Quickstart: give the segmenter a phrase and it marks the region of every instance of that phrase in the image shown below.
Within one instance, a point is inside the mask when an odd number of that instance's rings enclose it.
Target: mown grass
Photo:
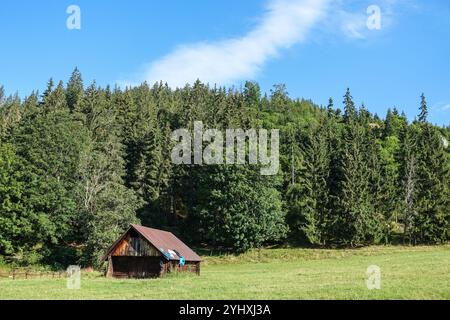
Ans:
[[[291,249],[271,249],[255,250],[239,256],[230,255],[220,256],[205,256],[201,276],[177,274],[160,279],[144,280],[120,280],[106,279],[98,274],[83,275],[80,290],[67,290],[65,279],[47,280],[0,280],[0,299],[221,299],[226,300],[249,299],[450,299],[450,245],[437,247],[373,247],[351,250]],[[381,290],[368,290],[366,284],[366,270],[369,265],[378,265],[382,272]]]

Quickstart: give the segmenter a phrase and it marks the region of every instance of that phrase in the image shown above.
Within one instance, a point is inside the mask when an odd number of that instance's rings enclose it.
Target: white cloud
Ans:
[[[145,81],[151,84],[158,81],[163,81],[174,87],[182,87],[187,83],[192,83],[199,79],[203,82],[211,84],[227,85],[234,84],[238,81],[255,78],[268,60],[277,56],[284,50],[295,44],[304,42],[313,28],[320,33],[332,35],[333,39],[344,37],[355,41],[367,40],[373,35],[380,34],[379,30],[371,30],[367,27],[368,15],[367,8],[375,3],[380,6],[382,30],[388,30],[395,22],[396,18],[401,12],[413,7],[416,0],[364,0],[363,2],[354,0],[267,0],[266,11],[254,29],[241,37],[212,42],[203,42],[181,45],[166,55],[146,65],[128,81],[117,81],[121,86],[133,86]]]
[[[171,53],[149,64],[135,81],[120,82],[129,85],[146,80],[150,83],[163,80],[173,87],[181,87],[188,83],[193,83],[198,79],[211,84],[229,85],[239,80],[254,78],[268,60],[278,55],[280,51],[305,40],[309,31],[326,13],[329,0],[272,0],[268,2],[266,12],[257,26],[247,34],[239,38],[229,39],[211,43],[206,42],[180,46]]]
[[[344,10],[340,10],[338,13],[341,25],[341,30],[347,37],[355,39],[365,39],[368,31],[367,26],[367,15],[360,13],[356,13],[348,12]]]
[[[342,36],[351,40],[370,40],[371,37],[383,34],[394,26],[403,14],[412,10],[417,10],[416,0],[335,0],[329,5],[327,18],[324,22],[321,31],[326,34],[330,34],[338,38]],[[376,29],[372,30],[368,28],[368,18],[374,13],[367,10],[372,6],[380,7],[381,29]]]
[[[433,110],[437,112],[445,112],[450,111],[450,104],[442,101],[441,101],[437,103],[431,108],[432,112]]]

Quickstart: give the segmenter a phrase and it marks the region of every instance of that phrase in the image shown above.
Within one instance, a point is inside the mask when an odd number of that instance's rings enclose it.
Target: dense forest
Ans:
[[[354,247],[375,244],[405,243],[410,245],[444,243],[450,239],[450,128],[435,127],[427,121],[428,110],[425,95],[418,99],[418,115],[412,123],[395,108],[389,109],[384,118],[374,115],[364,106],[356,106],[348,89],[340,106],[330,100],[328,106],[319,106],[308,100],[290,98],[284,85],[275,85],[269,94],[262,94],[257,83],[247,82],[242,89],[207,86],[199,81],[180,89],[172,89],[163,83],[124,89],[83,85],[81,73],[76,68],[67,84],[50,81],[42,95],[35,91],[23,100],[16,95],[7,97],[0,88],[0,258],[22,264],[43,264],[62,267],[75,263],[100,266],[99,258],[131,222],[169,230],[193,245],[225,248],[237,252],[268,245],[285,244],[325,247],[336,246]],[[173,165],[170,154],[175,143],[171,138],[172,131],[179,128],[193,128],[193,121],[203,121],[205,128],[260,128],[280,130],[280,170],[278,175],[262,176],[258,165]]]

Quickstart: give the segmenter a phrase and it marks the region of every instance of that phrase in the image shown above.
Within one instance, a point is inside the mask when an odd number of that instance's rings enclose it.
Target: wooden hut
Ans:
[[[193,272],[200,276],[200,267],[201,259],[196,253],[170,232],[145,227],[137,225],[131,225],[129,229],[114,243],[108,251],[103,260],[108,262],[107,276],[117,278],[150,278],[159,277],[173,271],[182,272]]]

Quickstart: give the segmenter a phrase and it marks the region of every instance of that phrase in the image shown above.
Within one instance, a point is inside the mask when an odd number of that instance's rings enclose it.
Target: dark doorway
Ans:
[[[159,277],[162,270],[161,257],[143,257],[135,256],[131,257],[123,256],[113,256],[112,259],[113,273],[113,277],[120,278],[148,278]]]

